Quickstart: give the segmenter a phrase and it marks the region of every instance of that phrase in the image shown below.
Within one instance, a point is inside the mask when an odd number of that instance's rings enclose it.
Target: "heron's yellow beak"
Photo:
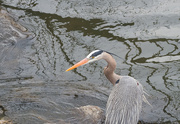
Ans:
[[[76,68],[87,63],[87,62],[90,60],[86,58],[82,60],[68,69],[67,68],[66,72]]]

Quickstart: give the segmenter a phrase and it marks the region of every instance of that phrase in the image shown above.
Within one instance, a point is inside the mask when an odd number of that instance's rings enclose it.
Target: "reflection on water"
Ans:
[[[4,25],[0,24],[1,28],[0,56],[1,60],[0,73],[0,105],[7,110],[3,116],[9,117],[13,122],[20,123],[85,123],[81,116],[75,117],[74,112],[76,107],[91,105],[99,106],[104,111],[107,99],[112,87],[103,74],[103,68],[107,64],[102,61],[81,67],[70,72],[65,72],[66,69],[83,58],[91,51],[97,49],[103,49],[117,54],[126,60],[125,61],[115,58],[118,64],[116,72],[122,75],[129,75],[139,80],[151,96],[148,99],[154,108],[144,104],[140,120],[149,123],[178,123],[180,120],[180,88],[179,84],[180,74],[180,53],[179,49],[180,45],[179,35],[180,27],[179,0],[170,1],[164,0],[153,1],[143,0],[100,1],[84,0],[86,1],[57,1],[47,0],[45,3],[43,0],[35,1],[22,0],[16,1],[5,0],[0,2],[2,7],[8,11],[14,19],[27,28],[29,32],[34,33],[36,37],[33,39],[14,34]],[[15,30],[16,34],[25,34],[21,31]],[[5,35],[1,33],[6,29],[8,33]],[[7,36],[16,37],[16,43],[12,38]],[[4,43],[11,44],[4,47]]]

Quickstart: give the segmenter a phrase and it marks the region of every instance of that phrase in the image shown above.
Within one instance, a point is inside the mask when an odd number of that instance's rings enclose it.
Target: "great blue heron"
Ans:
[[[87,57],[79,62],[68,69],[65,71],[68,71],[78,67],[82,65],[96,61],[102,59],[104,59],[108,64],[104,69],[104,73],[107,78],[114,86],[110,94],[106,107],[106,115],[105,124],[137,124],[139,119],[139,115],[141,111],[142,105],[142,101],[144,100],[147,104],[148,102],[145,97],[144,94],[143,88],[142,86],[137,80],[132,77],[128,76],[123,76],[117,75],[114,71],[116,67],[116,62],[112,55],[115,55],[106,51],[100,50],[95,50],[90,53]]]

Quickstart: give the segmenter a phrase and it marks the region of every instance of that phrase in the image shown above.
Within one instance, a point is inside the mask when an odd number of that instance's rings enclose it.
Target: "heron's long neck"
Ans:
[[[104,53],[104,57],[103,57],[106,62],[108,63],[107,67],[104,68],[104,73],[108,80],[109,80],[114,86],[116,82],[119,78],[120,80],[120,75],[117,75],[114,71],[116,68],[116,62],[114,58],[109,54],[108,53]]]

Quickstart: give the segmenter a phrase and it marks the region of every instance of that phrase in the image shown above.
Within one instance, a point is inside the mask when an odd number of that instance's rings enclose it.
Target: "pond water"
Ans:
[[[140,81],[150,96],[146,97],[153,107],[144,103],[140,119],[145,123],[151,123],[176,124],[180,123],[180,26],[180,0],[112,0],[74,0],[0,0],[0,6],[9,13],[12,18],[8,18],[9,22],[3,20],[7,18],[1,12],[0,21],[0,108],[2,112],[0,115],[1,119],[7,117],[14,123],[20,124],[59,123],[76,123],[80,124],[89,123],[79,115],[73,113],[76,107],[88,105],[94,105],[100,107],[104,112],[108,97],[111,91],[112,86],[103,74],[103,69],[106,64],[103,60],[81,67],[69,72],[65,72],[66,69],[85,57],[92,51],[96,49],[102,49],[116,54],[122,57],[124,60],[115,57],[117,64],[116,73],[123,75],[128,75],[133,77]],[[19,25],[13,25],[17,22]]]

